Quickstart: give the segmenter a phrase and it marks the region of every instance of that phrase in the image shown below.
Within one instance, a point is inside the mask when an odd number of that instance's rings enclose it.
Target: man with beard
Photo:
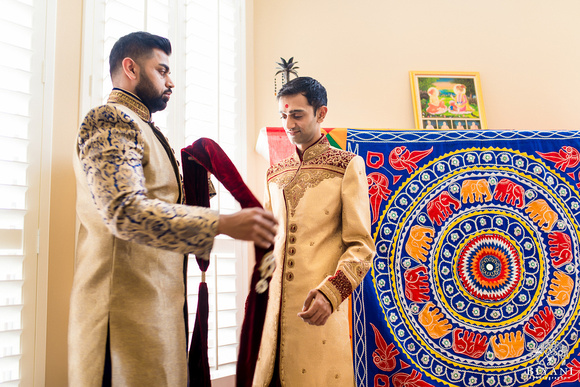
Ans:
[[[79,128],[74,164],[77,186],[78,231],[74,281],[71,298],[69,332],[69,386],[129,385],[134,386],[187,386],[187,338],[185,286],[186,254],[194,254],[199,258],[209,259],[215,236],[222,233],[234,238],[252,241],[265,249],[273,243],[277,223],[270,213],[258,208],[246,209],[230,215],[221,215],[210,209],[183,205],[181,180],[177,162],[167,140],[151,121],[151,113],[165,109],[174,86],[170,76],[169,57],[172,47],[167,39],[144,32],[136,32],[123,37],[116,42],[110,54],[110,72],[114,88],[106,104],[90,110]]]

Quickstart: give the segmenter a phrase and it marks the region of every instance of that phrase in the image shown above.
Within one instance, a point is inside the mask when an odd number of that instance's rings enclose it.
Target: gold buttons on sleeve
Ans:
[[[295,224],[291,224],[289,227],[289,231],[294,233],[295,232],[297,231],[297,225]]]
[[[288,281],[292,281],[294,278],[294,274],[292,272],[288,272],[286,275],[287,282]]]

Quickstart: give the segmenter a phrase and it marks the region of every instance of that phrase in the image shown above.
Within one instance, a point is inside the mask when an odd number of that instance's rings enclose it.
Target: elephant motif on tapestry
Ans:
[[[427,213],[429,217],[432,222],[434,221],[438,226],[441,226],[443,221],[449,217],[453,212],[451,209],[452,206],[455,211],[461,208],[461,202],[452,196],[446,190],[437,197],[429,202],[427,206]]]
[[[524,202],[524,196],[525,192],[524,188],[520,185],[506,178],[500,180],[495,189],[494,195],[494,199],[506,202],[508,204],[517,206],[519,208],[523,208],[525,203]]]

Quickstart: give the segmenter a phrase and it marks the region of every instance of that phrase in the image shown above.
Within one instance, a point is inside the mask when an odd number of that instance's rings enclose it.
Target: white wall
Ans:
[[[382,128],[414,128],[409,71],[475,71],[480,73],[483,98],[488,128],[544,130],[555,129],[578,129],[576,91],[580,89],[580,2],[573,0],[546,1],[542,0],[492,0],[484,1],[462,0],[359,0],[253,0],[253,56],[254,97],[248,104],[253,121],[249,122],[249,134],[265,126],[281,126],[274,91],[275,62],[292,57],[298,62],[299,75],[316,77],[327,89],[329,97],[329,111],[323,127]],[[256,175],[249,179],[255,191],[263,192],[264,159],[256,157]]]
[[[580,2],[575,0],[545,1],[534,0],[484,1],[448,0],[415,0],[411,1],[373,0],[350,1],[344,0],[254,0],[255,123],[257,127],[280,124],[273,95],[275,64],[281,56],[287,59],[293,55],[298,62],[299,74],[312,76],[320,80],[327,88],[329,95],[328,127],[391,128],[414,128],[413,112],[408,72],[412,70],[429,71],[478,71],[481,76],[483,98],[489,128],[540,129],[576,129],[576,92],[580,85],[580,22]]]
[[[79,124],[80,70],[82,2],[77,0],[57,0],[55,59],[54,74],[47,74],[47,77],[54,77],[54,93],[52,131],[50,206],[48,253],[48,274],[45,387],[61,387],[67,385],[67,335],[69,302],[73,271],[75,227],[75,193],[74,176],[72,168],[72,157],[76,135]]]

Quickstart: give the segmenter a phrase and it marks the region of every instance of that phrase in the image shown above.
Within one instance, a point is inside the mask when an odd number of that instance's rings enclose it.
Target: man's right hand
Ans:
[[[255,208],[247,208],[232,214],[219,216],[219,222],[217,230],[218,234],[224,234],[236,239],[252,241],[258,246],[264,248],[268,248],[274,244],[274,240],[277,230],[277,222],[272,213],[257,207]]]

